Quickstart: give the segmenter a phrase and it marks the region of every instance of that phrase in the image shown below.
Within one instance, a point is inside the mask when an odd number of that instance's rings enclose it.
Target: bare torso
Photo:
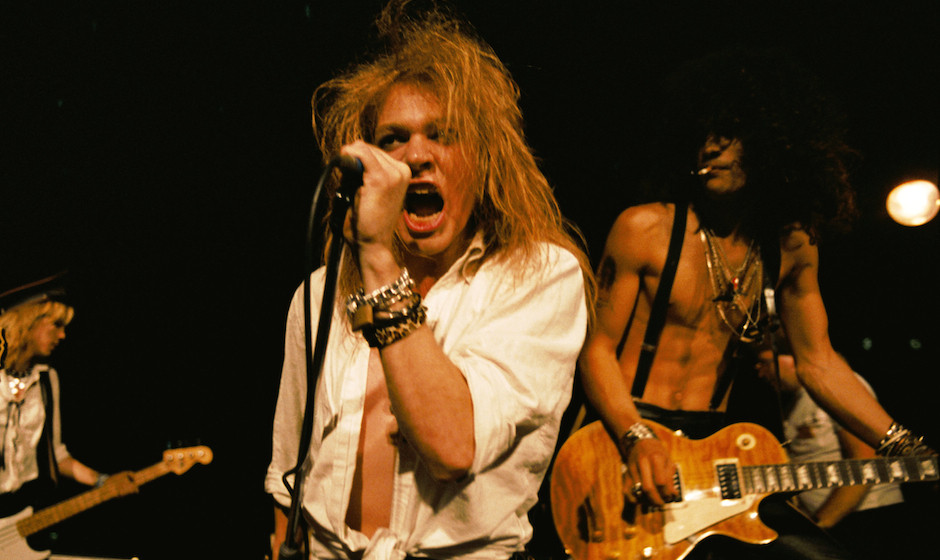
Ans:
[[[732,330],[744,322],[744,315],[726,305],[723,318],[714,301],[716,295],[710,278],[705,245],[697,217],[689,211],[681,256],[670,296],[667,318],[642,400],[653,405],[676,410],[707,410],[719,374],[725,366],[723,359],[726,347],[734,334]],[[639,293],[633,318],[619,363],[622,372],[632,380],[636,369],[653,299],[661,279],[673,221],[673,206],[657,205],[641,206],[637,220],[648,241],[636,256],[639,273]],[[745,261],[751,241],[731,235],[715,238],[731,268],[736,268]],[[745,309],[750,308],[758,292],[755,288],[738,300]],[[635,240],[624,240],[636,247]]]

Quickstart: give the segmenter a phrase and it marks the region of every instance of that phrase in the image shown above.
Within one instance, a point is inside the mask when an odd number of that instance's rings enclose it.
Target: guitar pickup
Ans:
[[[683,502],[683,489],[679,470],[678,465],[673,476],[673,480],[674,488],[677,494],[675,498],[670,501],[674,502]]]
[[[738,466],[736,462],[717,463],[716,468],[720,492],[722,500],[738,500],[742,498],[741,485],[739,475]]]

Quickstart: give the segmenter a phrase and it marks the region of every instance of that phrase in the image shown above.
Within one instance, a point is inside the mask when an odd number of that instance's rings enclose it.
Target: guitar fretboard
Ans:
[[[930,481],[939,479],[938,456],[901,456],[897,457],[841,460],[745,466],[741,466],[741,477],[740,487],[746,494],[761,494],[775,492],[798,491],[856,485]]]
[[[16,524],[17,530],[23,537],[27,537],[68,518],[106,501],[124,495],[119,488],[106,485],[99,488],[89,490],[54,506],[49,507],[21,520]],[[138,487],[167,473],[169,469],[166,463],[158,463],[134,473],[134,482]]]

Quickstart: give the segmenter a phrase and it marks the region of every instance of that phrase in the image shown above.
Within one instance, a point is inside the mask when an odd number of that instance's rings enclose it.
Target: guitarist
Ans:
[[[628,208],[617,218],[610,231],[598,269],[597,320],[580,358],[585,393],[616,441],[625,465],[624,490],[628,498],[660,505],[677,497],[672,484],[674,465],[661,444],[643,422],[645,417],[700,439],[729,423],[727,391],[736,345],[760,337],[768,315],[760,300],[765,276],[775,288],[776,307],[792,344],[799,381],[834,418],[882,454],[905,453],[923,445],[907,430],[895,424],[830,345],[826,312],[819,289],[817,236],[823,223],[843,223],[853,214],[853,197],[846,171],[848,150],[830,108],[802,70],[779,54],[725,51],[691,63],[671,78],[661,139],[656,145],[652,183],[666,186],[656,201]],[[781,537],[759,549],[726,539],[707,539],[693,550],[691,557],[732,558],[840,558],[848,555],[809,523],[765,499],[760,515]],[[680,233],[681,251],[658,344],[643,346],[652,306],[663,273],[678,201],[687,201],[686,225]],[[642,355],[655,353],[645,384],[634,385]],[[776,521],[769,519],[770,509],[779,509]]]
[[[70,455],[61,438],[59,406],[59,386],[57,372],[45,362],[65,336],[65,330],[74,315],[74,309],[61,300],[64,295],[63,278],[59,275],[20,286],[0,294],[0,328],[3,334],[0,376],[0,495],[0,516],[8,517],[29,506],[36,506],[42,495],[62,475],[89,486],[102,485],[108,477],[85,465]]]

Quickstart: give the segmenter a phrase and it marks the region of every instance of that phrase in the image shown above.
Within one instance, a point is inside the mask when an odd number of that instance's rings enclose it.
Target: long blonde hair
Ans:
[[[470,224],[483,233],[485,246],[484,258],[500,259],[510,255],[522,255],[524,259],[530,259],[538,242],[551,242],[567,249],[580,259],[589,307],[593,309],[594,279],[581,234],[575,226],[563,217],[551,188],[524,137],[522,114],[518,104],[520,94],[518,86],[492,49],[473,34],[468,25],[436,9],[414,18],[405,15],[406,3],[393,2],[385,8],[376,23],[387,47],[371,62],[363,63],[321,85],[313,95],[313,128],[325,164],[338,154],[341,147],[358,139],[372,143],[378,111],[392,86],[403,83],[418,85],[434,95],[444,108],[447,129],[454,132],[475,170],[474,182],[476,205]]]
[[[15,306],[0,315],[0,326],[7,344],[7,353],[0,367],[6,368],[12,364],[16,364],[25,359],[29,360],[33,356],[27,356],[29,336],[34,326],[42,319],[47,317],[54,321],[67,325],[74,318],[74,309],[62,302],[46,299],[40,299]]]

